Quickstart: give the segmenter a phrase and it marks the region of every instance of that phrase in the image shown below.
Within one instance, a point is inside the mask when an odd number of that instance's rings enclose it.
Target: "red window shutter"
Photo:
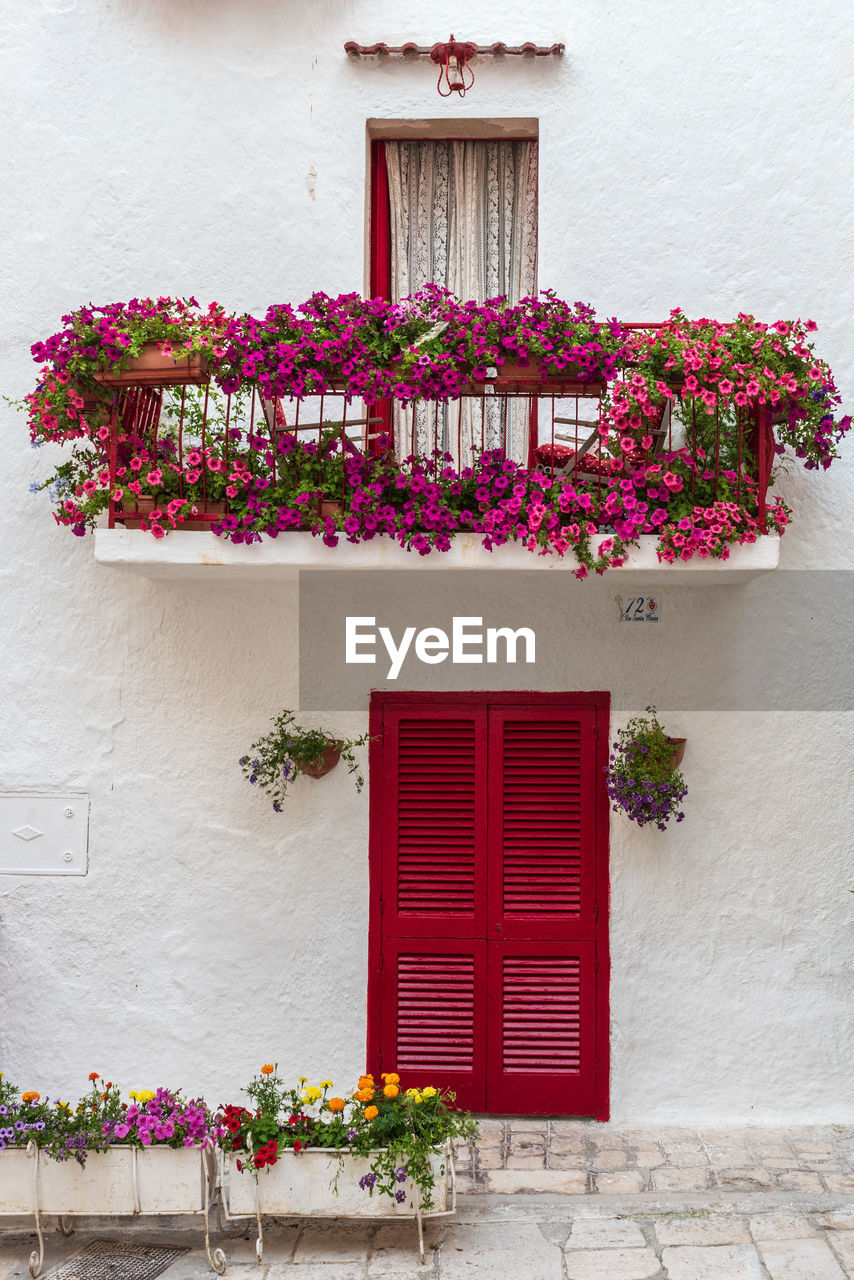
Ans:
[[[489,725],[489,937],[516,938],[593,939],[595,924],[595,748],[595,711],[587,709],[491,707]]]
[[[435,939],[385,939],[383,944],[381,1038],[380,1054],[382,1071],[395,1071],[401,1076],[401,1088],[431,1086],[454,1091],[459,1106],[482,1111],[486,1107],[485,1094],[486,943],[482,941],[455,941]]]
[[[488,944],[488,1007],[487,1098],[490,1112],[524,1112],[532,1114],[593,1114],[596,1098],[595,1029],[595,954],[593,942],[512,941]]]
[[[485,937],[486,900],[486,707],[454,708],[419,708],[416,714],[387,709],[384,719],[382,764],[383,770],[382,841],[383,883],[383,935],[393,937]]]

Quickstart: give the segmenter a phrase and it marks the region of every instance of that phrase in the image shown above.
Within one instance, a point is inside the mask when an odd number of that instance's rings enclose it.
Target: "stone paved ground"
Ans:
[[[474,1151],[460,1151],[462,1194],[456,1217],[427,1224],[427,1264],[418,1266],[413,1223],[271,1222],[265,1227],[264,1263],[255,1262],[253,1234],[222,1241],[233,1280],[843,1280],[854,1275],[854,1130],[846,1128],[633,1131],[575,1121],[489,1121],[482,1122],[482,1138]],[[153,1225],[150,1219],[132,1223],[89,1222],[70,1240],[48,1235],[47,1269],[92,1237],[185,1242],[191,1250],[165,1274],[164,1280],[206,1280],[210,1277],[198,1230],[176,1222]],[[34,1236],[19,1229],[0,1232],[0,1280],[28,1280],[26,1261]]]

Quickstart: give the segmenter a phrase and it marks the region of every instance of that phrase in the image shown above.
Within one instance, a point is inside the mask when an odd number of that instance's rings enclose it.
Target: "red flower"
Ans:
[[[296,1140],[293,1145],[293,1149],[295,1153],[299,1153],[303,1149],[303,1144],[300,1140]]]
[[[243,1171],[243,1166],[242,1162],[238,1159],[236,1161],[236,1167],[239,1173]]]
[[[254,1166],[258,1169],[263,1168],[267,1163],[265,1154],[260,1150],[254,1157]]]

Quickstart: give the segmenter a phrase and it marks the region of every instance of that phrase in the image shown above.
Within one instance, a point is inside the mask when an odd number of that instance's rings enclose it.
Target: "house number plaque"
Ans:
[[[638,596],[626,597],[620,596],[618,600],[620,609],[620,617],[622,622],[635,623],[658,623],[660,619],[660,599],[656,596]]]

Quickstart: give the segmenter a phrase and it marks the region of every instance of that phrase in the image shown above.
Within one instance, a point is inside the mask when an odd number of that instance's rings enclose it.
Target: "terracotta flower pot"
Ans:
[[[212,501],[204,502],[200,499],[195,505],[198,509],[196,515],[187,516],[183,521],[176,524],[176,530],[209,530],[214,519],[218,519],[226,513],[226,505],[224,501]]]
[[[132,495],[116,505],[116,521],[123,523],[127,529],[139,529],[141,525],[140,517],[149,517],[155,506],[156,499],[152,496],[146,495],[136,498]],[[133,519],[129,516],[132,511]]]
[[[322,518],[333,517],[343,512],[344,505],[342,501],[337,499],[322,499],[320,505],[320,514]]]
[[[474,388],[492,386],[497,390],[532,394],[539,390],[543,393],[562,392],[573,394],[580,391],[593,393],[603,390],[605,380],[599,379],[585,380],[581,378],[579,365],[569,363],[564,370],[558,372],[541,366],[536,358],[523,361],[517,358],[505,357],[502,365],[496,367],[496,377],[471,381]]]
[[[667,736],[667,740],[673,746],[673,757],[672,766],[674,770],[678,768],[682,761],[687,740],[684,738]]]
[[[302,770],[308,777],[319,778],[324,776],[336,766],[340,758],[342,743],[337,740],[330,740],[319,764],[301,765]]]
[[[156,341],[144,344],[141,355],[130,360],[128,367],[120,370],[101,370],[93,374],[95,381],[105,387],[141,386],[202,385],[209,381],[208,367],[204,356],[198,353],[181,357],[170,357],[162,354]]]

